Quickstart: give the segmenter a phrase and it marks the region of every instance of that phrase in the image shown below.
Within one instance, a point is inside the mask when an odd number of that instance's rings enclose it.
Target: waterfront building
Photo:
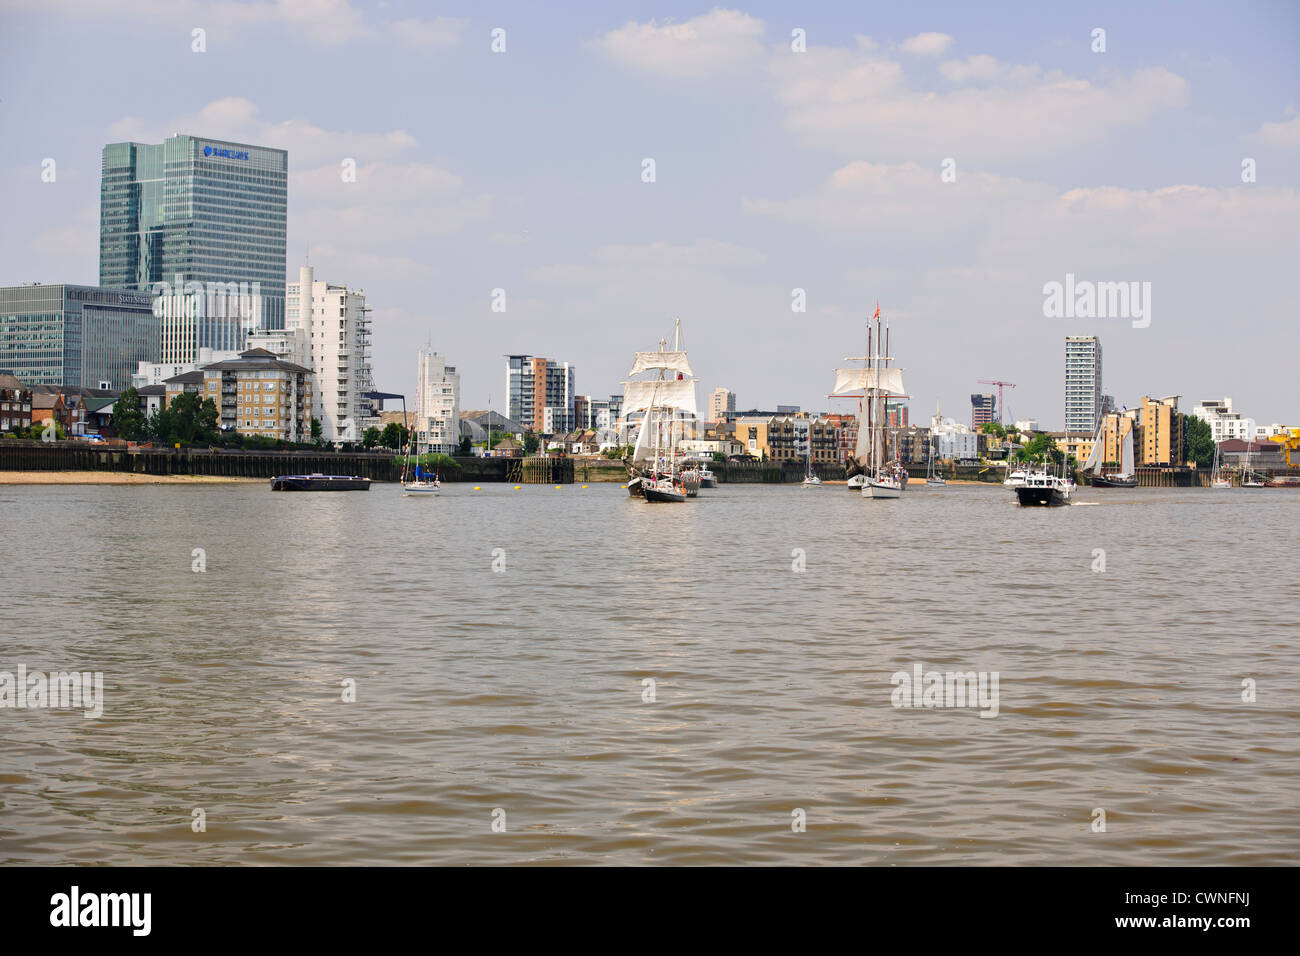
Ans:
[[[367,428],[377,426],[379,419],[366,393],[374,391],[370,358],[372,313],[363,290],[315,279],[313,266],[300,267],[298,281],[287,284],[285,328],[301,331],[306,337],[311,361],[303,364],[313,371],[316,380],[315,415],[321,420],[322,438],[327,441],[359,441]]]
[[[587,430],[594,429],[615,429],[621,414],[623,395],[612,395],[607,399],[597,399],[591,396],[575,396],[575,415],[576,427]]]
[[[218,409],[220,428],[245,434],[295,441],[310,441],[314,386],[312,369],[284,361],[264,349],[249,349],[235,359],[217,362],[167,380],[167,405],[181,392],[195,392],[204,400],[211,399]]]
[[[237,288],[257,300],[254,310],[265,328],[283,328],[285,315],[287,154],[285,150],[177,134],[156,145],[128,142],[107,144],[102,151],[99,285],[152,293],[165,282],[175,295]]]
[[[0,432],[19,432],[29,428],[32,421],[32,391],[19,380],[9,369],[0,370]]]
[[[519,422],[536,432],[551,435],[573,430],[575,420],[576,368],[568,363],[524,354],[507,355],[507,389],[509,418]]]
[[[1221,456],[1221,463],[1226,466],[1242,467],[1245,463],[1248,451],[1251,470],[1267,471],[1284,467],[1283,445],[1273,440],[1248,441],[1239,439],[1228,439],[1218,443]]]
[[[996,400],[994,394],[971,394],[970,398],[972,410],[971,427],[977,431],[982,425],[997,421]]]
[[[766,431],[766,454],[769,459],[775,461],[805,461],[811,453],[812,462],[829,464],[836,461],[835,425],[823,418],[811,418],[806,412],[795,415],[775,416],[768,420]]]
[[[933,444],[935,457],[939,460],[977,460],[979,456],[979,434],[971,428],[950,418],[944,418],[936,412],[930,428],[930,438]]]
[[[847,458],[852,455],[856,445],[858,426],[858,420],[855,414],[844,413],[832,413],[824,416],[833,429],[835,448],[835,461],[839,464],[843,465],[847,463]]]
[[[1022,433],[1032,433],[1040,431],[1039,421],[1036,419],[1021,419],[1014,422],[1014,427]]]
[[[1184,436],[1184,419],[1178,412],[1178,396],[1170,396],[1158,399],[1143,396],[1138,420],[1139,428],[1135,438],[1135,448],[1138,465],[1181,465],[1186,462],[1183,456]]]
[[[709,399],[709,422],[717,422],[728,421],[735,417],[736,409],[736,398],[735,393],[724,387],[718,387],[713,390]]]
[[[887,398],[885,402],[888,429],[907,429],[910,424],[908,407],[904,400]]]
[[[725,438],[700,438],[698,439],[684,439],[679,444],[679,448],[687,454],[705,456],[720,454],[727,457],[744,453],[744,449],[741,444],[733,440]]]
[[[1206,422],[1210,426],[1212,440],[1217,444],[1229,439],[1250,440],[1257,437],[1257,427],[1255,419],[1244,417],[1233,409],[1233,400],[1229,397],[1225,397],[1221,400],[1204,400],[1198,405],[1192,408],[1190,414]]]
[[[214,351],[208,347],[200,349],[196,361],[186,362],[140,362],[132,375],[130,384],[138,389],[152,385],[160,385],[168,379],[197,369],[207,364],[238,357],[239,352],[231,350]]]
[[[456,454],[460,439],[460,377],[453,366],[447,365],[445,356],[421,349],[418,354],[415,430],[415,440],[428,451],[450,455]]]
[[[1102,349],[1097,336],[1067,336],[1065,354],[1065,433],[1070,434],[1095,434],[1102,410]]]
[[[139,362],[159,360],[159,324],[152,310],[154,296],[129,290],[80,285],[37,283],[0,288],[0,368],[6,368],[28,386],[41,385],[103,388],[120,391],[129,385]]]
[[[735,420],[735,439],[742,447],[742,454],[750,455],[761,459],[769,456],[769,450],[768,427],[774,416],[741,416]]]

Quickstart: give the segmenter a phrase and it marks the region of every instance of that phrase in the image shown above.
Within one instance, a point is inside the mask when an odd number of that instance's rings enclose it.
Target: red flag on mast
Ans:
[[[878,301],[873,319],[878,319],[880,316],[880,309]]]

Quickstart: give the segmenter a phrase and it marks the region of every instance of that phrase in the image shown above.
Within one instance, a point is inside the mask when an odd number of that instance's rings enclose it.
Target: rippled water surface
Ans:
[[[4,583],[0,669],[103,671],[106,701],[101,719],[63,710],[0,709],[0,862],[100,864],[824,863],[908,864],[1285,864],[1296,860],[1300,695],[1300,491],[1082,490],[1071,509],[1019,509],[1001,487],[909,488],[900,502],[868,502],[838,486],[724,486],[683,505],[647,505],[614,485],[550,487],[450,486],[439,500],[407,500],[391,485],[351,494],[275,494],[257,485],[0,488],[0,578]],[[895,709],[890,675],[920,663],[928,670],[998,671],[1000,708],[993,720],[972,709]],[[205,549],[206,572],[192,571],[193,548]],[[807,832],[792,832],[794,809],[806,811]],[[342,702],[344,680],[356,681],[357,702]],[[1106,810],[1106,833],[1092,831],[1095,808]],[[1241,701],[1246,678],[1257,681],[1255,703]],[[194,809],[205,811],[207,832],[192,832]]]

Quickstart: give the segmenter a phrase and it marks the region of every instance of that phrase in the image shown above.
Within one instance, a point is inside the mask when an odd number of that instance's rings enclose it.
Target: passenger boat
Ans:
[[[272,477],[270,484],[273,491],[365,491],[370,489],[370,478],[358,476],[326,475],[318,473],[303,475],[288,475]]]

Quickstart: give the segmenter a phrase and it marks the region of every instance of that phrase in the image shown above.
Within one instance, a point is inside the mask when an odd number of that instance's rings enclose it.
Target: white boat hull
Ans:
[[[880,499],[897,499],[901,497],[901,483],[888,481],[870,481],[863,486],[862,494],[863,498]]]
[[[440,485],[436,483],[420,482],[412,482],[403,485],[403,496],[422,497],[438,496],[440,489]]]
[[[847,486],[849,490],[860,490],[866,485],[866,476],[862,474],[858,474],[848,479]]]

